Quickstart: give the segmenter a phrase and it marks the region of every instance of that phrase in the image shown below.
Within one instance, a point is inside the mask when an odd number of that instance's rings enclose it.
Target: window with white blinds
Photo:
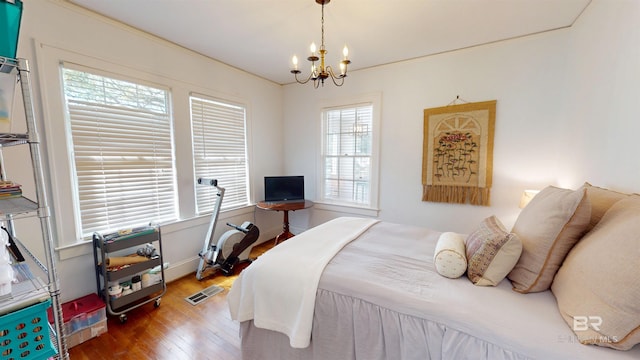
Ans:
[[[225,188],[225,193],[221,208],[227,209],[245,206],[249,203],[248,180],[248,168],[246,138],[246,110],[244,106],[191,95],[190,99],[193,140],[193,152],[196,178],[218,179],[218,186]],[[196,185],[196,196],[197,214],[203,214],[212,211],[216,201],[215,191],[213,187],[205,185]]]
[[[327,201],[366,206],[371,205],[372,143],[373,133],[373,107],[370,103],[355,107],[327,109],[323,111],[324,133],[322,161],[323,165],[323,198]]]
[[[76,69],[65,65],[63,69],[63,84],[69,124],[72,137],[72,154],[75,173],[76,206],[79,210],[81,233],[83,237],[91,236],[93,232],[106,232],[144,225],[152,221],[158,223],[177,219],[172,131],[172,122],[169,109],[169,92],[165,90]]]

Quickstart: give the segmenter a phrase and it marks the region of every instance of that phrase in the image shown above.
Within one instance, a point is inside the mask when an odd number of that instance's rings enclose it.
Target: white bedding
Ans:
[[[319,360],[324,359],[532,359],[640,359],[640,345],[629,351],[621,351],[578,343],[575,335],[560,316],[553,294],[549,291],[524,295],[513,291],[508,280],[504,280],[496,287],[477,287],[466,278],[450,279],[438,275],[433,264],[433,254],[439,233],[428,229],[382,222],[375,225],[344,247],[327,265],[318,284],[311,345],[304,349],[294,349],[289,346],[287,337],[279,333],[254,327],[251,321],[241,323],[243,359]]]
[[[289,336],[291,347],[304,348],[309,346],[317,287],[320,277],[327,263],[348,243],[357,237],[378,221],[373,219],[343,217],[325,223],[307,231],[281,244],[263,255],[249,267],[243,271],[234,284],[227,297],[232,319],[240,321],[253,320],[256,326],[280,332]]]

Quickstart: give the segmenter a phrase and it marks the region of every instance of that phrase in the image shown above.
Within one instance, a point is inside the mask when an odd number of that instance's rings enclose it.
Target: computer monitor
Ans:
[[[295,201],[303,201],[305,197],[304,194],[304,176],[266,176],[264,179],[265,201],[270,202]]]

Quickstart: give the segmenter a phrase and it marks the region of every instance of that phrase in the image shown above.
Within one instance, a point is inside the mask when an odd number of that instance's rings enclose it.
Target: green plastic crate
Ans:
[[[0,56],[11,58],[15,58],[16,56],[20,25],[23,5],[21,0],[0,0]]]

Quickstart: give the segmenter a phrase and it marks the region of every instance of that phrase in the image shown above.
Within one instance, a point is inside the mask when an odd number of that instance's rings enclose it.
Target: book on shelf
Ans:
[[[8,180],[0,180],[0,199],[11,197],[17,197],[22,195],[21,185],[17,184],[12,181]]]

